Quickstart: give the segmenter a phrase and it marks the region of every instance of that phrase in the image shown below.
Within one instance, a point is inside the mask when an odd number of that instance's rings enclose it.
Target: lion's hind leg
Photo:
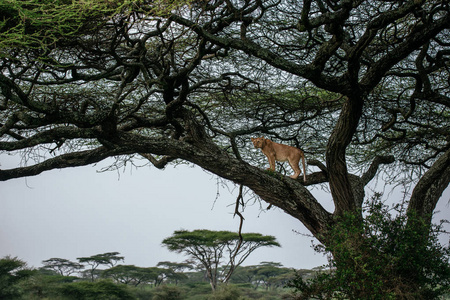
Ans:
[[[299,178],[298,177],[301,173],[301,169],[299,167],[299,159],[289,159],[289,163],[294,172],[294,174],[290,176],[291,178],[295,179]]]

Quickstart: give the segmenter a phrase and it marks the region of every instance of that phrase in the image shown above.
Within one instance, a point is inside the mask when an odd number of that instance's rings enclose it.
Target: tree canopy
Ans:
[[[80,263],[85,263],[91,266],[91,269],[89,270],[90,276],[92,281],[94,281],[94,276],[97,268],[101,265],[106,265],[110,267],[114,267],[119,261],[124,260],[124,256],[119,256],[120,253],[116,252],[108,252],[101,254],[93,255],[89,257],[83,257],[77,258]]]
[[[342,216],[351,213],[361,222],[366,187],[382,168],[386,180],[408,186],[408,211],[429,223],[437,203],[450,181],[449,53],[450,7],[444,0],[383,1],[373,0],[314,1],[310,0],[118,1],[23,1],[2,2],[0,25],[0,152],[24,154],[24,163],[16,168],[0,170],[0,181],[36,175],[49,170],[87,165],[112,157],[118,157],[117,167],[130,160],[144,158],[159,169],[174,161],[186,161],[251,190],[264,201],[280,208],[303,223],[314,236],[324,243],[330,242],[330,230]],[[261,156],[253,151],[249,137],[263,134],[277,141],[300,147],[305,151],[309,166],[319,168],[307,174],[306,182],[266,173],[261,167]],[[329,188],[335,210],[327,211],[311,193],[309,188],[322,184]]]
[[[391,163],[392,175],[404,170],[412,172],[414,181],[427,172],[411,196],[411,208],[429,215],[448,183],[448,61],[446,34],[448,30],[448,7],[439,1],[386,2],[382,1],[347,1],[325,4],[320,1],[271,1],[189,3],[170,6],[165,2],[128,2],[119,7],[114,1],[97,4],[112,7],[97,15],[87,5],[79,7],[61,2],[27,5],[26,1],[5,2],[2,32],[5,40],[12,40],[20,31],[22,40],[39,40],[44,44],[33,48],[30,44],[3,43],[0,82],[2,123],[0,149],[4,152],[22,151],[27,154],[26,164],[10,170],[0,170],[0,180],[35,175],[47,170],[91,164],[112,156],[121,156],[125,160],[141,155],[160,168],[176,159],[187,160],[230,180],[247,186],[264,200],[280,207],[303,222],[315,235],[323,230],[331,217],[299,182],[281,183],[249,165],[256,157],[250,150],[249,136],[262,133],[304,148],[310,165],[318,165],[322,171],[308,175],[307,185],[329,182],[337,213],[359,207],[364,197],[362,189],[374,176],[380,164]],[[51,42],[44,39],[47,31],[21,29],[31,18],[18,18],[22,14],[41,13],[36,22],[44,22],[56,11],[58,17],[77,14],[99,24],[89,30],[82,26],[71,29],[68,38],[57,30]],[[357,178],[348,173],[354,169],[362,171]],[[40,148],[46,154],[34,155]],[[73,24],[85,24],[77,18]],[[265,187],[258,183],[264,177]],[[279,199],[290,199],[289,204]]]
[[[155,286],[159,285],[162,281],[164,279],[172,273],[170,270],[153,267],[145,268],[132,265],[117,265],[102,272],[102,276],[112,278],[118,282],[125,284],[131,284],[137,286],[141,284],[150,283],[155,285]]]
[[[62,276],[69,276],[74,273],[84,268],[84,266],[80,264],[66,259],[60,258],[51,258],[46,260],[42,261],[43,267],[43,269],[51,270]]]
[[[225,231],[196,230],[192,231],[181,230],[175,231],[173,235],[163,240],[162,244],[172,251],[185,254],[196,261],[204,267],[210,280],[212,289],[215,290],[220,279],[226,283],[230,278],[236,268],[241,265],[248,256],[257,249],[261,247],[274,246],[280,247],[280,245],[273,236],[267,236],[257,233],[244,233],[240,234],[233,232]]]

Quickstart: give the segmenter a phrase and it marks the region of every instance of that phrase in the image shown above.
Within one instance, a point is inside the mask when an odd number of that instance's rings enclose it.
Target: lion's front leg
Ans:
[[[269,161],[269,163],[270,167],[266,170],[269,170],[273,172],[275,171],[275,157],[270,155],[266,155]]]

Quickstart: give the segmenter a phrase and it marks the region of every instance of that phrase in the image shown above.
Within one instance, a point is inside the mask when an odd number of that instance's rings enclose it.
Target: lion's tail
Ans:
[[[304,153],[303,153],[302,157],[303,173],[304,182],[306,182],[306,165]]]

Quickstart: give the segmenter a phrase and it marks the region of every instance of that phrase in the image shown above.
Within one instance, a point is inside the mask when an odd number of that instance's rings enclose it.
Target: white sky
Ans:
[[[199,229],[238,231],[239,217],[233,218],[234,206],[237,192],[217,184],[217,177],[200,169],[182,165],[175,167],[169,166],[163,171],[151,167],[127,168],[118,172],[96,172],[109,163],[103,162],[98,165],[45,172],[37,176],[0,182],[0,258],[9,255],[25,260],[30,266],[39,267],[42,260],[56,257],[76,261],[76,258],[116,251],[126,258],[124,264],[132,264],[143,267],[151,267],[162,261],[182,262],[186,258],[170,251],[160,245],[163,239],[172,235],[175,230],[184,229],[190,230]],[[314,252],[311,246],[313,238],[295,233],[295,231],[305,234],[309,233],[299,221],[277,208],[261,212],[259,203],[251,200],[245,210],[243,232],[256,232],[266,235],[275,235],[282,248],[259,248],[247,259],[244,265],[253,265],[263,261],[281,262],[285,267],[302,268],[312,268],[326,263],[325,257]],[[448,188],[439,205],[437,219],[450,218],[448,203],[450,192]],[[0,159],[0,167],[5,169],[17,166],[17,157],[2,155]],[[330,196],[323,192],[315,190],[321,202],[328,210],[333,208]],[[233,190],[233,185],[229,182],[228,187]],[[221,195],[216,199],[217,191]],[[262,202],[264,209],[268,205]]]

